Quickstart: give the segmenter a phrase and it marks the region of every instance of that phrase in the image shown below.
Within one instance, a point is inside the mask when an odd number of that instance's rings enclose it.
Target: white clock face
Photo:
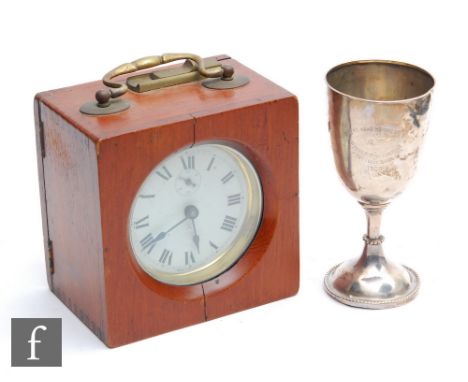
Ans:
[[[201,144],[175,153],[164,160],[147,176],[134,199],[129,218],[129,238],[135,258],[144,271],[156,279],[169,284],[184,285],[202,282],[217,276],[235,263],[249,246],[254,237],[261,219],[263,197],[259,179],[251,163],[239,152],[227,146],[218,144]]]

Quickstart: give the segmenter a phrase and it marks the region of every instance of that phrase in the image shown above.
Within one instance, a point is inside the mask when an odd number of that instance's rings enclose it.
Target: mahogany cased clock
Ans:
[[[114,347],[294,295],[299,286],[298,167],[298,109],[296,97],[226,55],[203,59],[191,54],[170,54],[145,58],[118,67],[105,76],[103,82],[95,82],[37,94],[35,101],[36,135],[48,282],[51,290],[109,347]],[[183,65],[154,69],[157,65],[185,58]],[[89,100],[96,92],[96,101]]]

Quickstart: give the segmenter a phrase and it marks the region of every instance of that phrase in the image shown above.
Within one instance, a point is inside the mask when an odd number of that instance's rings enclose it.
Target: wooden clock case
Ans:
[[[296,294],[299,286],[298,107],[295,96],[227,56],[216,56],[218,60],[233,66],[236,72],[249,77],[251,83],[240,88],[228,90],[213,90],[202,87],[199,81],[138,94],[130,92],[123,97],[132,103],[128,110],[116,114],[95,117],[80,113],[80,106],[91,99],[96,91],[104,87],[99,81],[41,93],[35,97],[35,119],[42,214],[48,281],[50,289],[109,347],[114,347],[267,303]],[[235,265],[213,280],[190,286],[172,286],[155,281],[141,269],[132,255],[127,232],[129,211],[135,194],[148,173],[162,160],[175,151],[188,146],[209,141],[228,144],[244,153],[254,165],[260,177],[264,194],[264,207],[261,225],[250,247]]]

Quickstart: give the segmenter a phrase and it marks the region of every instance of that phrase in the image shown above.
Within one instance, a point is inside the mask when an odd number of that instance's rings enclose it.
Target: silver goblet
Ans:
[[[410,268],[388,261],[384,256],[382,248],[383,237],[380,233],[381,213],[392,199],[401,193],[415,172],[418,154],[427,130],[427,118],[434,82],[433,77],[423,69],[404,63],[389,61],[372,60],[351,62],[334,67],[326,75],[329,99],[329,126],[336,168],[346,187],[364,208],[367,216],[367,233],[363,238],[365,242],[363,253],[359,258],[337,265],[325,276],[324,285],[329,295],[342,303],[357,307],[375,309],[395,307],[410,301],[416,296],[419,286],[419,276]]]

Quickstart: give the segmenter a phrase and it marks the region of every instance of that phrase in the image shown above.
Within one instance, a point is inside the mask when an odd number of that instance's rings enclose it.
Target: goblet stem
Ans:
[[[388,204],[382,204],[376,205],[368,204],[360,202],[364,209],[366,213],[367,221],[367,235],[364,235],[364,239],[367,244],[373,244],[375,245],[383,243],[384,237],[380,233],[382,214],[383,210],[387,207]]]

